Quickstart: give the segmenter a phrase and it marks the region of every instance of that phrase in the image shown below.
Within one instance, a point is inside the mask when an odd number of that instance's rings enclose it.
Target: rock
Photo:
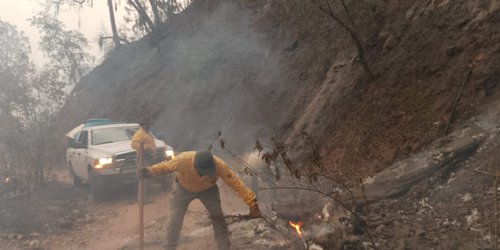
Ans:
[[[473,135],[472,138],[474,141],[479,142],[485,139],[486,137],[487,136],[483,133],[478,133],[480,134]]]
[[[385,41],[383,45],[383,49],[386,51],[390,50],[394,48],[397,42],[393,35],[389,35]]]
[[[384,226],[386,225],[382,224],[378,226],[377,227],[374,231],[375,233],[379,233],[383,231],[382,230],[386,227]]]
[[[258,235],[263,233],[268,230],[268,227],[263,223],[259,223],[255,229],[255,233]]]
[[[472,200],[472,195],[469,193],[467,193],[462,196],[461,197],[461,198],[463,202],[467,202],[471,200]]]
[[[330,203],[326,203],[328,204],[325,204],[322,210],[322,217],[325,221],[329,221],[327,220],[332,216],[333,212],[333,205]]]
[[[364,194],[359,190],[354,190],[355,196],[360,197],[365,196],[368,201],[378,200],[404,193],[420,181],[430,176],[438,170],[448,166],[447,164],[460,157],[465,160],[484,142],[485,136],[471,130],[463,130],[455,132],[448,137],[448,140],[438,140],[432,143],[431,148],[415,154],[408,158],[401,160],[374,176],[373,182],[365,185],[365,190]]]
[[[30,240],[29,246],[32,247],[38,247],[42,244],[39,243],[41,242],[37,240],[32,240],[31,242]]]

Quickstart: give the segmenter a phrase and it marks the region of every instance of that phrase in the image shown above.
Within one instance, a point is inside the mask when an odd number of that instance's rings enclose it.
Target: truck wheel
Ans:
[[[99,176],[89,169],[88,171],[89,177],[90,190],[91,196],[93,200],[98,202],[107,200],[107,196],[105,192],[106,191],[103,187],[102,189],[102,184],[99,179]]]
[[[69,163],[68,166],[69,173],[70,175],[71,183],[72,187],[79,187],[83,186],[82,180],[76,175],[72,167],[71,163]]]

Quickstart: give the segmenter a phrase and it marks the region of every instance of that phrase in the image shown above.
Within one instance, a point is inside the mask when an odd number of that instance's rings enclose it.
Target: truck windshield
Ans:
[[[96,145],[117,142],[122,141],[126,141],[131,140],[134,134],[138,127],[113,127],[111,128],[93,129],[91,133],[91,141],[93,145]]]

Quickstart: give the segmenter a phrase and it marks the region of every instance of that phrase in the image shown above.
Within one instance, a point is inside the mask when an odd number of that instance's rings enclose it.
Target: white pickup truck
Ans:
[[[69,148],[67,149],[66,156],[67,163],[73,186],[80,186],[84,181],[89,183],[92,198],[96,201],[101,201],[107,199],[114,188],[127,184],[136,183],[138,179],[136,169],[136,151],[131,148],[131,140],[135,132],[140,126],[136,123],[123,123],[115,122],[105,119],[91,119],[69,132],[66,136],[71,139]],[[173,149],[164,142],[155,138],[157,153],[157,162],[171,159],[175,157]],[[169,177],[164,177],[158,180],[164,185],[168,185]]]

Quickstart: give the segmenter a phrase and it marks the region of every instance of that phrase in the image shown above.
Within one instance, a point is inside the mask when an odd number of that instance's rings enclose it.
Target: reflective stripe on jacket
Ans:
[[[148,171],[149,175],[154,176],[176,172],[177,179],[182,187],[191,192],[197,193],[209,189],[215,185],[219,177],[228,185],[250,206],[255,204],[256,194],[244,185],[244,184],[228,166],[223,160],[215,156],[213,156],[216,168],[216,175],[212,176],[200,176],[200,175],[195,166],[194,161],[196,150],[179,154],[176,158],[153,165]]]

